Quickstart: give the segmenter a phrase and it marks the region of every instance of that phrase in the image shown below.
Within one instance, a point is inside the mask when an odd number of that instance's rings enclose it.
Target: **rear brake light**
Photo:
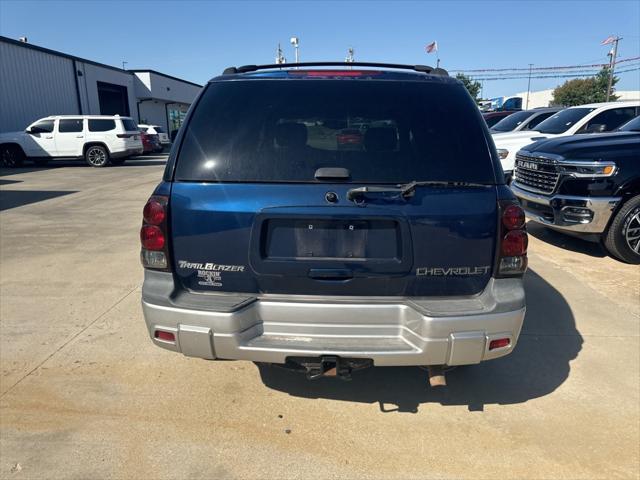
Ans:
[[[315,70],[313,71],[291,71],[287,73],[292,76],[324,77],[356,77],[368,75],[376,75],[381,73],[380,71],[368,70],[364,71],[354,70]]]
[[[165,217],[165,211],[163,206],[158,202],[154,200],[149,200],[145,206],[143,210],[143,217],[145,222],[151,225],[159,225],[164,221]]]
[[[507,257],[516,256],[524,256],[527,252],[528,240],[527,233],[522,230],[514,230],[507,232],[502,241],[501,250],[502,255]]]
[[[156,226],[144,225],[141,230],[140,235],[142,246],[143,248],[156,251],[164,249],[165,241],[164,234],[160,228]]]
[[[167,270],[169,265],[168,257],[168,235],[167,224],[168,216],[167,212],[168,204],[168,197],[155,195],[150,198],[143,209],[143,224],[140,231],[140,239],[142,248],[141,253],[141,262],[145,268]]]
[[[510,201],[500,203],[501,216],[499,229],[500,243],[498,252],[497,269],[498,276],[521,276],[526,270],[528,262],[527,259],[528,237],[526,232],[524,212],[520,206]]]
[[[523,227],[525,223],[525,215],[523,209],[517,205],[513,204],[506,207],[503,213],[502,218],[503,225],[508,229],[511,230],[519,229]]]

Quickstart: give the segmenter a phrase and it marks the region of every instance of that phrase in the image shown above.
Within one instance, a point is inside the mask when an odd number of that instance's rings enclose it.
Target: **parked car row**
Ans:
[[[564,109],[556,108],[536,109],[511,113],[490,129],[507,181],[521,203],[529,219],[559,231],[601,243],[612,256],[629,263],[640,264],[640,116],[640,101],[580,105]],[[482,115],[495,115],[506,112],[491,112]]]
[[[160,127],[152,125],[139,125],[130,117],[96,115],[74,116],[50,116],[36,121],[23,131],[0,134],[0,165],[14,167],[22,165],[26,159],[33,160],[36,165],[43,166],[53,159],[64,158],[84,159],[90,166],[100,167],[123,164],[128,157],[145,153],[157,153],[162,151],[168,142],[168,136]]]

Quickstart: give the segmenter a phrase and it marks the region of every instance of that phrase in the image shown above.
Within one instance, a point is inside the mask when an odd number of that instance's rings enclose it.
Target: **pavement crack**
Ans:
[[[4,393],[0,394],[0,400],[4,397],[18,386],[20,383],[42,367],[46,363],[69,344],[81,335],[92,326],[114,309],[140,287],[137,284],[135,287],[125,294],[112,305],[69,339],[26,374],[17,381],[8,389]]]

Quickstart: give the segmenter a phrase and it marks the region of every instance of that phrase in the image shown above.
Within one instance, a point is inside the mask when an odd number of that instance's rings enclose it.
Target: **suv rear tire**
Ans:
[[[107,150],[104,146],[98,145],[91,145],[86,149],[85,154],[85,159],[88,165],[93,167],[100,168],[107,166],[109,163],[109,154]]]
[[[637,195],[626,202],[620,209],[615,216],[604,238],[604,244],[609,253],[621,260],[627,263],[634,264],[640,264],[640,195]]]
[[[25,155],[21,148],[17,146],[13,145],[3,145],[0,149],[0,166],[4,167],[15,168],[19,167],[23,165],[25,159]]]

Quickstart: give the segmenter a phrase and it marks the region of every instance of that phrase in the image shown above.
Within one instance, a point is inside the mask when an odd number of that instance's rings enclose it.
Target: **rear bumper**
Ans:
[[[237,359],[273,363],[285,363],[288,357],[335,355],[345,358],[368,358],[377,366],[434,365],[456,365],[473,364],[507,355],[515,348],[525,313],[522,279],[492,279],[483,293],[476,297],[443,299],[382,298],[292,297],[220,295],[195,295],[200,298],[183,300],[191,306],[182,305],[176,300],[161,300],[159,295],[170,290],[161,287],[163,274],[171,278],[171,274],[146,271],[142,305],[149,334],[156,345],[189,356],[210,359]],[[491,339],[510,338],[510,345],[489,351]],[[174,343],[155,338],[155,331],[172,332],[176,338]]]
[[[621,199],[620,197],[586,197],[559,195],[546,195],[530,192],[512,184],[511,189],[519,200],[527,217],[532,220],[555,229],[571,232],[584,234],[601,233],[605,231],[615,208]]]

